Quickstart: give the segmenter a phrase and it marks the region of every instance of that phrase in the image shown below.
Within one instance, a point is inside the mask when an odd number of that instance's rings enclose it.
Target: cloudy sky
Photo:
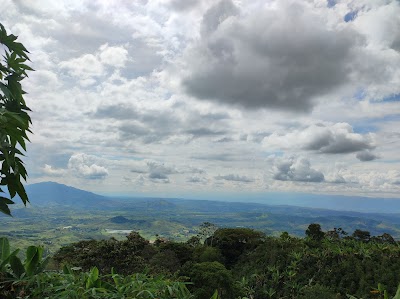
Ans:
[[[389,197],[400,197],[400,2],[395,0],[247,0],[215,0],[57,1],[1,0],[0,22],[28,48],[35,72],[23,83],[28,94],[26,98],[33,111],[33,133],[25,162],[30,175],[28,183],[54,181],[101,193],[134,194],[204,198],[235,193],[244,197],[271,192],[296,192]]]

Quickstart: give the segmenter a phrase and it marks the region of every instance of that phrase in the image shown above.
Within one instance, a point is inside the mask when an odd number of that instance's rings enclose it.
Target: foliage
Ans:
[[[197,236],[200,240],[204,242],[207,239],[209,239],[212,247],[213,237],[213,236],[216,230],[217,230],[217,226],[214,224],[209,222],[205,222],[200,225],[199,232]]]
[[[216,261],[224,264],[225,259],[224,258],[221,253],[220,249],[218,248],[204,245],[202,246],[198,245],[194,250],[193,255],[193,260],[199,262],[211,262]]]
[[[113,266],[119,274],[127,274],[144,271],[147,263],[154,253],[154,248],[149,247],[149,242],[134,232],[127,236],[127,240],[121,241],[115,239],[95,241],[97,240],[82,241],[63,247],[54,256],[54,260],[60,264],[69,264],[73,266],[80,267],[86,271],[93,267],[97,267],[102,273],[109,273]],[[150,254],[146,253],[151,250]]]
[[[0,176],[0,186],[7,186],[10,198],[4,196],[0,196],[0,212],[11,215],[9,205],[14,203],[11,199],[17,194],[25,205],[29,201],[22,183],[20,179],[27,180],[27,173],[21,158],[23,155],[21,149],[26,151],[27,132],[31,132],[29,128],[31,121],[28,111],[31,110],[27,107],[23,96],[25,93],[20,83],[27,75],[26,71],[33,70],[25,63],[29,59],[27,53],[29,53],[25,47],[20,43],[16,41],[17,37],[11,34],[7,34],[4,26],[0,23],[0,49],[4,47],[4,54],[0,62],[0,161],[1,165]],[[4,190],[0,189],[0,193],[4,193]]]
[[[242,257],[233,269],[235,276],[244,277],[247,283],[246,287],[254,293],[253,298],[300,298],[309,294],[315,288],[326,289],[326,293],[332,296],[340,293],[340,298],[345,298],[346,294],[351,294],[364,298],[370,298],[371,287],[378,282],[384,282],[388,293],[394,293],[399,280],[398,271],[400,267],[400,250],[398,244],[384,243],[371,241],[367,243],[350,238],[336,239],[322,239],[319,246],[310,247],[307,239],[290,238],[290,239],[269,237],[251,253]]]
[[[306,236],[312,240],[315,241],[319,242],[320,241],[324,238],[325,233],[322,230],[320,224],[316,223],[313,223],[309,225],[305,233],[306,233]]]
[[[20,281],[14,284],[12,289],[9,289],[5,298],[16,298],[13,296],[18,295],[23,298],[49,298],[82,299],[114,299],[134,298],[141,299],[159,298],[162,299],[188,299],[193,297],[188,290],[185,283],[181,282],[172,281],[161,276],[153,277],[142,274],[137,274],[126,276],[119,275],[114,273],[110,275],[101,275],[97,268],[93,268],[89,271],[85,272],[65,268],[63,272],[44,272]]]
[[[386,289],[383,285],[379,283],[378,286],[379,287],[370,291],[372,297],[373,295],[373,298],[386,299],[400,299],[400,284],[398,287],[396,293],[394,297],[389,297],[389,295]],[[347,295],[348,299],[359,299],[356,297],[351,295]],[[362,299],[361,297],[360,299]]]
[[[5,277],[19,279],[25,277],[29,277],[41,272],[45,269],[49,259],[47,258],[43,258],[43,247],[37,246],[29,246],[26,251],[24,263],[17,255],[20,249],[18,249],[12,252],[10,250],[10,246],[7,238],[2,237],[4,238],[0,238],[0,272],[6,273]]]
[[[23,263],[17,255],[20,249],[15,250],[11,252],[9,243],[7,238],[0,238],[0,292],[8,293],[12,290],[14,290],[16,285],[25,285],[28,278],[29,279],[36,278],[36,275],[43,272],[48,262],[48,258],[43,258],[43,247],[31,246],[28,247],[25,253],[25,259]]]
[[[53,258],[64,268],[64,273],[43,271],[44,261],[40,247],[27,248],[26,261],[12,264],[14,259],[18,259],[18,251],[11,251],[7,239],[0,238],[0,275],[2,291],[10,298],[29,298],[45,298],[49,296],[53,298],[191,298],[191,294],[198,299],[218,298],[231,299],[297,298],[301,299],[322,298],[332,299],[359,298],[390,299],[389,295],[397,292],[396,299],[400,297],[400,291],[397,287],[399,279],[398,272],[400,268],[400,247],[390,235],[371,237],[368,242],[351,237],[324,233],[324,238],[317,242],[319,246],[310,246],[310,238],[300,239],[284,233],[279,237],[266,236],[262,233],[250,229],[236,228],[221,228],[213,233],[213,246],[207,240],[204,244],[182,243],[161,239],[151,244],[137,233],[133,232],[125,240],[119,241],[115,239],[82,241],[62,248]],[[376,289],[371,287],[382,281]],[[160,289],[166,292],[157,293]]]
[[[203,299],[207,299],[211,297],[215,291],[218,290],[218,294],[223,298],[232,298],[233,292],[233,282],[234,282],[232,274],[230,271],[226,269],[224,265],[218,262],[205,262],[201,263],[196,263],[190,266],[187,273],[190,278],[193,285],[193,290],[195,298]]]
[[[44,270],[48,260],[42,258],[43,248],[34,246],[30,246],[26,251],[26,258],[23,264],[17,256],[18,250],[11,252],[8,240],[5,238],[0,238],[0,261],[1,265],[0,274],[0,290],[1,298],[74,298],[78,299],[93,298],[129,298],[148,299],[152,298],[169,299],[188,299],[192,297],[185,283],[167,279],[162,276],[153,277],[143,274],[137,274],[125,276],[115,273],[113,268],[110,275],[101,275],[99,271],[96,267],[92,267],[89,271],[81,272],[79,267],[72,267],[64,266],[62,271],[49,272]]]
[[[370,240],[371,236],[370,237],[370,232],[368,231],[357,229],[353,232],[352,237],[358,241],[367,242]]]
[[[215,231],[214,235],[206,240],[206,244],[214,246],[219,248],[225,260],[226,265],[229,267],[233,266],[242,254],[246,251],[252,250],[262,243],[263,239],[265,235],[264,233],[247,228],[222,228]],[[213,240],[213,243],[210,241]]]
[[[337,294],[332,291],[329,287],[317,284],[304,288],[301,295],[297,298],[300,299],[313,299],[318,298],[331,299],[335,299],[337,298]]]

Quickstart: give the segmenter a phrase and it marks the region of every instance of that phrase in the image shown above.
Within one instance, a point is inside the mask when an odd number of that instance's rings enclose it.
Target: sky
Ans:
[[[32,109],[33,131],[25,159],[29,175],[28,183],[53,181],[99,193],[198,198],[238,195],[244,197],[276,192],[352,195],[375,197],[400,197],[400,1],[394,0],[261,0],[217,0],[57,1],[1,0],[0,21],[10,33],[16,34],[30,52],[31,65],[35,70],[23,82],[28,106]]]

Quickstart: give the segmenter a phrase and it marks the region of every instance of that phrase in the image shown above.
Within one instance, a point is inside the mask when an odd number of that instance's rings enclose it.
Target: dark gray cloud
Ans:
[[[153,181],[161,181],[164,183],[169,183],[170,181],[168,175],[178,173],[178,171],[173,167],[164,165],[163,163],[155,162],[147,162],[147,164],[149,172],[148,177]]]
[[[228,120],[232,118],[226,113],[212,113],[212,112],[210,113],[200,114],[199,117],[206,121],[213,121],[224,120]]]
[[[169,180],[168,176],[162,173],[150,173],[149,176],[150,179],[163,180]]]
[[[268,132],[259,132],[255,133],[250,135],[251,136],[246,136],[247,141],[249,139],[254,142],[257,143],[261,143],[265,137],[266,137],[272,134]]]
[[[179,173],[177,169],[175,167],[171,166],[167,166],[163,163],[157,162],[147,162],[147,165],[150,173],[155,173],[170,174],[174,174]]]
[[[221,23],[231,16],[239,15],[239,9],[235,6],[231,0],[222,0],[217,3],[206,11],[203,18],[201,25],[201,32],[203,36],[207,37],[213,32],[217,30]],[[219,51],[215,47],[214,50]]]
[[[120,135],[120,139],[123,140],[141,139],[143,143],[147,144],[148,143],[154,143],[159,142],[164,139],[166,138],[166,136],[160,132],[152,130],[151,129],[144,126],[135,122],[132,122],[128,123],[122,123],[122,124],[118,126],[118,128]]]
[[[135,108],[131,105],[130,105],[123,103],[116,103],[118,104],[108,105],[103,105],[98,107],[95,112],[91,113],[90,115],[95,118],[109,118],[116,119],[120,120],[135,119],[139,116],[139,114]]]
[[[356,158],[363,162],[370,161],[372,161],[380,158],[379,156],[369,151],[363,151],[356,154]]]
[[[223,143],[230,142],[234,141],[234,139],[229,137],[224,137],[215,141],[218,143]]]
[[[251,177],[237,175],[233,174],[230,174],[226,175],[220,175],[213,177],[217,180],[223,180],[236,182],[240,182],[247,183],[254,182],[254,179],[250,178]]]
[[[140,110],[134,104],[120,103],[109,105],[102,105],[92,112],[87,115],[99,119],[112,119],[118,122],[117,127],[122,140],[126,140],[139,139],[146,144],[153,143],[158,143],[173,136],[182,135],[192,139],[219,136],[228,133],[229,124],[226,122],[230,120],[230,116],[226,113],[211,112],[207,113],[202,113],[196,110],[192,110],[183,104],[177,108],[182,109],[187,113],[176,113],[176,110],[168,109],[163,110],[159,109]]]
[[[161,162],[153,161],[148,161],[146,162],[141,162],[136,165],[130,169],[130,172],[139,174],[143,181],[146,177],[151,181],[157,183],[170,183],[169,175],[181,173],[173,166],[168,166]],[[193,174],[194,172],[200,173],[199,170],[193,168]]]
[[[319,150],[320,152],[330,154],[336,154],[351,153],[364,149],[371,149],[375,147],[372,145],[367,141],[346,139],[345,137],[341,136],[342,137],[338,137],[333,141],[324,146],[320,147]]]
[[[308,111],[314,106],[316,98],[327,94],[349,81],[354,51],[363,41],[360,35],[348,28],[336,29],[328,27],[325,21],[301,2],[278,1],[276,9],[262,9],[250,15],[239,15],[238,9],[229,1],[221,1],[205,13],[201,29],[202,39],[187,50],[185,58],[185,70],[182,83],[188,93],[200,99],[214,100],[225,103],[234,104],[253,109],[262,108],[275,108],[296,111]]]
[[[328,154],[343,154],[357,152],[375,148],[374,135],[369,133],[367,134],[362,134],[354,133],[352,126],[347,123],[337,123],[332,125],[316,124],[300,130],[298,129],[294,130],[283,135],[273,134],[264,139],[264,143],[266,146],[271,145],[277,145],[286,148],[298,148]]]
[[[149,171],[139,168],[133,168],[129,171],[133,173],[143,174],[148,172]]]
[[[200,2],[201,1],[195,0],[184,0],[186,1],[178,0],[172,0],[168,2],[167,5],[168,6],[177,11],[181,11],[181,12],[189,10],[197,6]]]
[[[275,180],[286,181],[309,182],[323,182],[325,179],[323,173],[319,171],[312,168],[309,160],[303,158],[289,157],[291,158],[277,159],[274,162],[274,172],[273,177]]]

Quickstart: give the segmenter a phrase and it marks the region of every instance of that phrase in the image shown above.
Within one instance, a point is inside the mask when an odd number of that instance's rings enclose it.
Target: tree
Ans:
[[[333,240],[338,240],[346,236],[347,234],[341,227],[337,228],[336,227],[332,230],[327,231],[325,235],[328,239]]]
[[[265,238],[265,234],[262,232],[247,228],[221,228],[214,232],[213,237],[208,238],[205,243],[207,245],[214,246],[219,248],[225,260],[227,266],[230,267],[234,265],[242,254],[246,251],[252,250],[262,243]],[[214,243],[211,245],[211,238],[213,238]]]
[[[321,230],[321,228],[320,224],[316,223],[313,223],[309,225],[305,233],[306,233],[306,236],[315,241],[321,241],[324,237],[325,233]]]
[[[7,186],[9,196],[0,196],[0,211],[11,216],[9,205],[15,203],[11,200],[17,195],[21,198],[22,202],[26,205],[29,201],[23,185],[20,179],[27,180],[27,173],[21,158],[23,154],[21,150],[26,151],[26,141],[29,141],[27,134],[30,130],[31,119],[28,113],[30,110],[26,105],[23,95],[25,94],[20,83],[27,75],[26,71],[32,71],[32,68],[25,64],[29,59],[27,53],[29,53],[22,43],[16,42],[17,37],[12,34],[8,35],[3,25],[0,22],[0,49],[4,48],[4,54],[0,61],[0,162],[1,166],[0,175],[0,186]],[[0,193],[5,193],[1,188]]]
[[[214,224],[209,222],[205,222],[200,225],[198,236],[203,242],[210,237],[211,237],[211,244],[212,242],[212,238],[214,233],[217,229],[217,226]]]
[[[192,264],[188,273],[192,283],[194,284],[193,286],[195,298],[203,299],[207,299],[211,297],[215,290],[218,290],[218,293],[222,295],[221,297],[226,298],[233,298],[233,280],[232,273],[224,267],[225,266],[218,262],[205,262],[201,263]]]
[[[383,243],[396,244],[396,242],[394,238],[388,233],[386,233],[382,234],[383,235],[376,237]]]
[[[358,241],[367,242],[370,240],[371,236],[369,231],[362,230],[358,229],[357,229],[353,232],[352,237]]]

